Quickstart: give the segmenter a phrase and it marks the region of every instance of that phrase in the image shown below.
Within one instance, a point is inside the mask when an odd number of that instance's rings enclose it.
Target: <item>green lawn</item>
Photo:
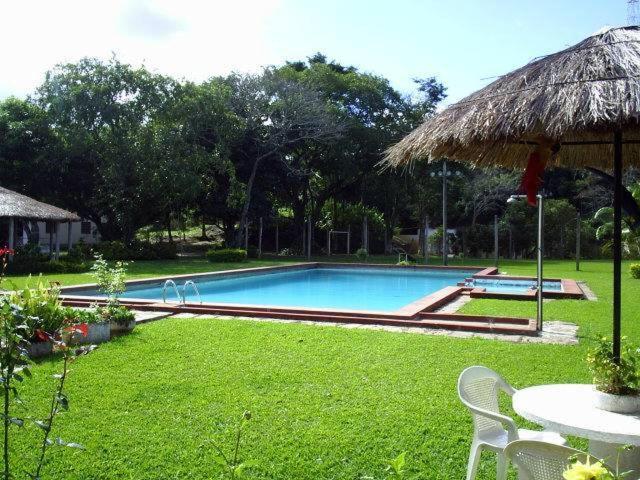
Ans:
[[[470,418],[458,401],[454,386],[459,372],[468,365],[483,364],[500,371],[515,387],[552,382],[589,382],[584,359],[588,342],[585,338],[578,346],[539,345],[303,325],[208,319],[169,319],[140,326],[131,334],[104,345],[75,363],[67,386],[72,409],[61,417],[55,435],[83,444],[87,450],[54,449],[44,478],[81,479],[198,479],[220,478],[221,469],[213,462],[212,440],[230,448],[233,424],[246,408],[254,414],[242,443],[241,456],[257,463],[249,472],[251,479],[386,479],[385,461],[407,450],[407,479],[463,479],[472,429]],[[557,300],[547,303],[547,318],[579,322],[582,334],[610,333],[611,265],[607,262],[584,262],[582,272],[575,272],[572,262],[547,261],[545,274],[586,280],[598,296],[599,302]],[[30,410],[42,415],[46,411],[52,373],[60,367],[56,360],[46,360],[35,367],[35,376],[20,388]],[[639,281],[631,280],[625,264],[623,284],[624,334],[640,339]],[[533,316],[534,302],[475,300],[463,308],[467,312]],[[190,265],[160,263],[154,272],[150,262],[138,262],[134,275],[174,273],[212,269],[212,265],[194,260]],[[21,433],[14,460],[27,466],[34,453],[24,446],[38,433],[33,425]],[[512,274],[533,274],[533,262],[507,262],[500,268]],[[491,456],[485,457],[479,478],[495,478]]]

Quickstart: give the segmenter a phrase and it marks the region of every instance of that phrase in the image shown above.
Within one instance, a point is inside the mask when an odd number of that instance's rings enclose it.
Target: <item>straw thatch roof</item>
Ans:
[[[51,221],[79,221],[80,219],[76,214],[48,204],[38,201],[26,196],[10,190],[0,187],[0,218],[5,217],[16,217],[34,220]]]
[[[624,137],[623,156],[627,164],[640,165],[640,30],[637,26],[611,29],[592,36],[565,50],[537,59],[518,69],[501,77],[486,87],[450,106],[427,121],[386,152],[385,163],[392,165],[409,164],[412,160],[445,158],[471,161],[479,165],[497,164],[511,167],[525,165],[532,146],[526,142],[536,142],[540,135],[563,145],[552,163],[567,166],[609,166],[613,150],[611,143],[614,127],[622,128]],[[571,142],[593,142],[587,145],[572,145]]]

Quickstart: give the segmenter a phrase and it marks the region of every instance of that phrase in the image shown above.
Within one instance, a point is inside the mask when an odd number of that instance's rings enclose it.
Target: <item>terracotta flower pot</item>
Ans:
[[[593,401],[595,407],[606,411],[618,413],[633,413],[640,412],[640,395],[616,395],[598,391],[594,386]]]

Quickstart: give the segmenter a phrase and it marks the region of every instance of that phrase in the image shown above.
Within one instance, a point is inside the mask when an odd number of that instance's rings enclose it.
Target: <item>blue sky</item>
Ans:
[[[263,66],[307,57],[318,51],[337,61],[389,78],[395,87],[406,93],[413,90],[411,78],[437,76],[448,88],[448,102],[457,100],[490,82],[491,78],[507,72],[537,57],[572,45],[606,25],[617,26],[626,24],[627,10],[625,0],[483,0],[436,1],[432,0],[234,0],[112,0],[105,2],[82,0],[23,0],[7,2],[3,7],[3,27],[0,31],[0,66],[0,98],[10,95],[25,96],[41,82],[47,69],[60,62],[74,61],[83,56],[109,57],[113,51],[123,60],[135,64],[143,63],[152,70],[198,81],[232,71],[257,71]]]

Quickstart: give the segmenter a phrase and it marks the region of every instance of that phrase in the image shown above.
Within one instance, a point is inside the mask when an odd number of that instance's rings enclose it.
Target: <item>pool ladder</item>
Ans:
[[[168,302],[167,301],[167,291],[171,286],[175,294],[179,303],[186,304],[186,298],[187,288],[191,287],[195,294],[200,304],[202,304],[202,300],[199,291],[195,282],[191,280],[187,280],[182,287],[182,295],[177,285],[173,279],[169,279],[165,281],[162,290],[162,298],[164,303]]]

